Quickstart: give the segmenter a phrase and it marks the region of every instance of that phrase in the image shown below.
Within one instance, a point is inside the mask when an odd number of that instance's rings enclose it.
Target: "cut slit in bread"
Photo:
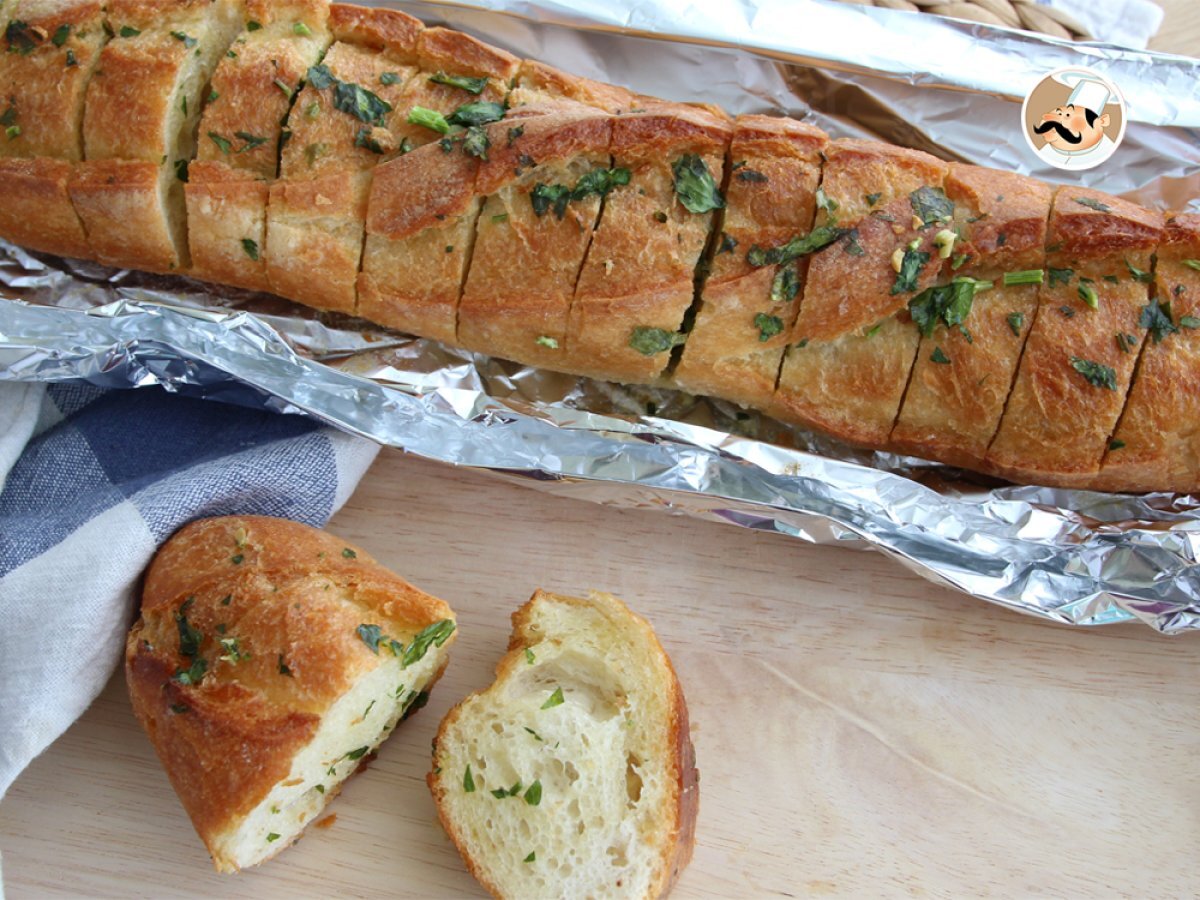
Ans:
[[[474,875],[496,897],[660,897],[667,893],[691,857],[699,790],[685,702],[673,668],[648,623],[611,596],[598,593],[579,599],[539,592],[514,615],[509,651],[497,667],[496,683],[450,710],[434,742],[434,768],[428,779],[443,825]]]
[[[443,602],[419,591],[332,535],[290,521],[257,517],[228,517],[194,522],[171,539],[159,553],[147,574],[141,616],[127,641],[126,670],[133,707],[218,870],[228,872],[258,864],[295,841],[342,785],[406,714],[418,708],[444,667],[455,626],[451,611]]]

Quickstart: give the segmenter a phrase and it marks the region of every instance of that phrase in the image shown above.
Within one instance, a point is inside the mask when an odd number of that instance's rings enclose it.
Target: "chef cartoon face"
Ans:
[[[1116,149],[1125,131],[1121,94],[1105,79],[1090,69],[1072,68],[1055,71],[1045,78],[1026,98],[1024,112],[1027,139],[1031,148],[1042,161],[1061,169],[1090,169],[1108,159]]]

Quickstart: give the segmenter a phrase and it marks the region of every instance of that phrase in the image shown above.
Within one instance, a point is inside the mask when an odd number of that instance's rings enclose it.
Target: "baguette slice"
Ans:
[[[496,897],[660,897],[667,893],[691,858],[698,801],[698,780],[685,700],[670,661],[647,622],[610,595],[592,592],[586,600],[539,592],[514,615],[508,654],[498,663],[494,685],[462,701],[444,718],[434,743],[434,770],[427,778],[443,825],[475,877]]]
[[[126,642],[126,673],[135,714],[148,733],[169,778],[219,871],[229,872],[260,863],[291,844],[405,715],[423,704],[426,692],[443,671],[455,624],[448,605],[404,582],[360,550],[329,534],[295,522],[263,517],[226,517],[198,521],[182,529],[159,551],[146,576],[141,614]]]

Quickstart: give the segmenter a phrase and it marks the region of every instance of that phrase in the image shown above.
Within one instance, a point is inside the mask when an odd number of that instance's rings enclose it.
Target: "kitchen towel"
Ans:
[[[1051,6],[1072,16],[1098,40],[1136,49],[1144,49],[1160,27],[1164,16],[1163,9],[1149,0],[1039,0],[1040,4]]]
[[[156,387],[110,392],[86,385],[0,384],[0,798],[27,764],[67,729],[100,692],[122,660],[125,635],[136,613],[138,580],[158,547],[181,526],[195,518],[229,514],[284,516],[321,527],[348,498],[379,450],[374,443],[337,432],[299,415],[281,415],[174,395]]]

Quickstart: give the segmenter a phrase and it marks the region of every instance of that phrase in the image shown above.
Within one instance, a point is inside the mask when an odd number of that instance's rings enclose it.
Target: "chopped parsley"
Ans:
[[[524,651],[524,654],[527,664],[532,665],[535,663],[535,655],[531,648],[526,647]]]
[[[640,326],[633,329],[629,342],[630,347],[645,356],[653,356],[682,345],[686,342],[686,335],[672,332],[660,328]]]
[[[545,742],[543,738],[534,730],[527,726],[523,726],[525,730],[539,742]]]
[[[426,627],[414,637],[403,657],[402,664],[404,668],[414,664],[424,657],[431,645],[438,647],[442,647],[453,633],[456,626],[454,621],[450,619],[445,619]]]
[[[487,161],[487,152],[490,147],[490,141],[486,129],[481,126],[471,126],[466,131],[463,141],[463,151],[468,155]]]
[[[542,787],[539,780],[535,780],[526,790],[524,797],[526,804],[537,807],[540,803],[542,795]]]
[[[772,316],[762,313],[758,313],[754,318],[754,325],[759,331],[759,342],[765,342],[782,333],[783,329],[783,322],[781,318],[777,316]]]
[[[1061,285],[1069,285],[1070,281],[1074,275],[1074,271],[1069,268],[1056,268],[1050,267],[1048,270],[1049,282],[1050,286]]]
[[[69,38],[71,29],[71,24],[61,24],[55,31],[52,36],[51,40],[54,46],[61,48]]]
[[[1097,293],[1093,287],[1089,284],[1081,284],[1076,288],[1079,296],[1091,309],[1098,309],[1099,305],[1099,298]]]
[[[471,771],[469,762],[466,767],[463,779],[463,787],[465,792],[470,793],[475,792],[475,783]]]
[[[817,187],[815,194],[815,201],[818,208],[826,212],[831,223],[836,219],[835,213],[839,207],[838,202],[827,196],[823,187]]]
[[[1072,356],[1070,361],[1073,368],[1078,372],[1093,386],[1114,391],[1118,388],[1115,369],[1097,362]]]
[[[219,644],[225,652],[219,657],[221,660],[235,664],[252,658],[250,653],[242,650],[239,645],[239,639],[235,637],[221,638]]]
[[[1151,300],[1141,310],[1138,323],[1140,327],[1149,331],[1155,343],[1159,343],[1168,336],[1178,332],[1178,328],[1174,324],[1170,305],[1168,302],[1160,303]]]
[[[893,296],[902,293],[911,292],[916,290],[920,273],[924,266],[929,262],[931,255],[926,252],[905,247],[898,274],[890,292]]]
[[[278,654],[277,665],[279,674],[288,677],[295,677],[289,666],[286,664],[284,654]]]
[[[954,204],[940,188],[929,186],[922,186],[910,194],[910,199],[915,215],[919,217],[925,226],[941,222],[949,222],[953,218]]]
[[[530,193],[531,204],[536,215],[540,217],[553,210],[559,220],[563,219],[569,202],[582,200],[593,194],[603,197],[616,187],[629,184],[631,176],[630,170],[625,168],[610,169],[598,168],[590,171],[581,176],[573,189],[567,185],[538,183]]]
[[[531,863],[536,861],[536,851],[531,851],[523,860],[524,863]]]
[[[391,86],[399,83],[401,79],[399,74],[395,72],[385,72],[381,74],[380,79],[381,84],[387,86]]]
[[[675,181],[675,192],[681,204],[691,213],[700,214],[723,208],[725,204],[724,199],[706,163],[700,156],[693,154],[685,154],[672,165]]]
[[[865,251],[859,240],[859,231],[855,228],[848,231],[843,246],[844,252],[850,255],[861,257],[865,255]]]
[[[1200,271],[1200,259],[1189,259],[1191,258],[1181,260],[1182,264],[1195,270]]]
[[[535,343],[540,346],[553,350],[559,349],[559,341],[551,336],[541,335],[536,338]]]
[[[365,88],[353,83],[338,81],[334,87],[333,102],[335,107],[367,124],[383,126],[386,116],[394,108],[389,103]]]
[[[794,237],[783,245],[767,250],[754,244],[747,253],[747,262],[752,266],[758,267],[788,263],[803,256],[811,254],[838,240],[845,234],[845,230],[831,225],[823,225],[815,228],[807,235]]]
[[[472,94],[480,95],[487,85],[487,77],[454,76],[440,71],[428,79],[431,83],[440,84],[464,90]]]
[[[243,563],[244,559],[244,554],[237,554],[231,557],[232,564],[239,565]]]
[[[524,134],[524,126],[510,127],[507,132],[507,145],[511,147],[514,142]]]
[[[293,88],[281,79],[277,78],[272,82],[286,97],[291,98],[293,94]]]
[[[67,49],[65,58],[66,60],[65,66],[70,67],[74,67],[78,66],[78,60],[73,49]]]
[[[179,684],[188,685],[199,685],[201,682],[207,670],[207,663],[202,657],[197,657],[191,661],[190,667],[179,667],[171,678]]]
[[[122,26],[118,33],[121,38],[129,38],[140,35],[141,31],[131,26]]]
[[[951,328],[962,326],[971,311],[976,292],[990,288],[992,283],[968,278],[955,278],[950,284],[934,286],[923,291],[909,301],[908,307],[913,320],[924,337],[931,337],[940,321]]]
[[[191,708],[187,704],[178,703],[170,705],[169,709],[172,714],[185,714],[189,712]]]
[[[737,173],[736,177],[741,181],[751,183],[765,183],[769,181],[768,176],[755,170],[744,168]]]
[[[868,205],[872,207],[876,205],[882,196],[881,193],[875,192],[877,193],[870,193],[865,195],[865,199]]]
[[[1124,441],[1118,439],[1114,439],[1109,442],[1108,448],[1110,451],[1114,451],[1122,449],[1127,445]]]
[[[565,700],[561,686],[558,686],[540,708],[543,710],[552,708],[563,704]]]
[[[770,296],[772,301],[776,303],[788,303],[795,299],[800,289],[800,281],[793,266],[789,265],[781,268],[773,280]]]
[[[1104,203],[1087,197],[1077,197],[1073,200],[1078,204],[1103,213],[1111,212],[1111,207]]]
[[[198,40],[181,31],[172,31],[170,33],[172,37],[184,44],[185,48],[190,49],[198,45]]]
[[[506,789],[502,788],[495,789],[490,792],[492,796],[498,799],[504,799],[508,797],[513,797],[518,796],[523,785],[519,779],[512,787]]]
[[[242,238],[241,243],[244,251],[249,258],[254,261],[259,261],[260,258],[258,245],[256,241],[250,238]]]
[[[717,251],[718,254],[725,253],[732,253],[738,245],[738,241],[729,234],[722,232],[722,236],[719,248]]]
[[[312,37],[312,30],[303,22],[296,22],[293,26],[293,33],[299,36],[306,37]]]
[[[1126,353],[1132,352],[1132,348],[1137,347],[1137,338],[1133,335],[1121,332],[1118,332],[1115,336],[1116,343],[1121,352]]]
[[[0,117],[0,126],[10,126],[16,123],[17,115],[17,109],[11,98],[9,104]]]
[[[1024,320],[1024,313],[1017,311],[1007,315],[1007,322],[1010,329],[1015,336],[1019,337],[1023,328]]]
[[[931,362],[938,364],[950,364],[951,362],[950,358],[945,354],[940,346],[936,346],[930,357]]]
[[[1180,318],[1179,325],[1184,328],[1193,329],[1200,329],[1200,318],[1190,315],[1185,315]]]
[[[253,32],[261,29],[262,25],[257,21],[253,20],[249,20],[246,25],[247,32]]]
[[[501,120],[505,114],[505,107],[498,103],[487,101],[477,101],[460,106],[447,117],[447,122],[451,125],[460,125],[466,127],[484,125]]]
[[[1006,272],[1003,276],[1003,285],[1007,287],[1021,285],[1039,285],[1043,283],[1044,279],[1044,270],[1040,269],[1028,270]]]
[[[266,840],[269,843],[276,841],[280,838],[280,834],[272,832],[267,835]]]
[[[195,597],[189,597],[182,604],[174,616],[178,631],[179,639],[179,651],[181,655],[193,658],[197,656],[204,638],[203,633],[190,624],[187,618],[187,612],[194,602]]]
[[[231,151],[232,147],[232,143],[227,139],[215,132],[210,131],[207,135],[214,143],[222,153],[228,155]]]
[[[318,90],[323,90],[332,86],[339,81],[325,65],[313,65],[307,72],[306,79],[308,83]]]
[[[22,132],[21,126],[17,125],[10,125],[5,130],[6,136],[9,141],[13,140],[20,136]]]
[[[375,138],[372,127],[366,126],[362,126],[357,132],[355,137],[354,146],[366,149],[371,152],[382,155],[386,152],[386,148]],[[314,148],[325,148],[324,144],[309,145]]]
[[[1136,267],[1126,258],[1125,263],[1131,275],[1136,282],[1143,283],[1149,283],[1153,282],[1153,276],[1151,273],[1141,270]]]
[[[361,759],[368,751],[370,747],[364,746],[348,752],[344,755],[343,759],[354,761]]]
[[[356,629],[356,634],[377,656],[379,652],[379,643],[384,637],[381,627],[375,624],[360,624]]]

